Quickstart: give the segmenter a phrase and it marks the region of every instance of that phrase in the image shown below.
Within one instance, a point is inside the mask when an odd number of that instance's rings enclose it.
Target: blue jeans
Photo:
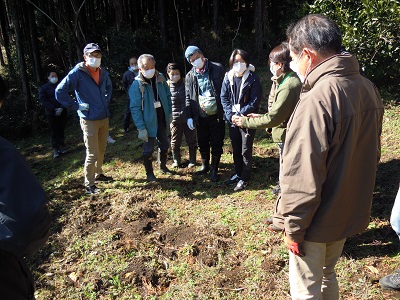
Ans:
[[[392,209],[390,221],[392,227],[394,231],[395,231],[399,238],[400,240],[400,186],[399,184],[399,189]]]

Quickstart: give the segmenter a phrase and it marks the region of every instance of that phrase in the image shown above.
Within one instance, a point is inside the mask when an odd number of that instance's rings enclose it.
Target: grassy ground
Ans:
[[[53,219],[52,233],[47,245],[29,260],[37,286],[36,299],[288,299],[288,255],[280,236],[267,231],[262,220],[272,214],[276,201],[271,191],[278,178],[278,150],[265,131],[258,131],[254,146],[253,178],[248,189],[235,193],[223,183],[233,173],[230,143],[226,138],[221,169],[222,180],[218,183],[211,183],[207,176],[196,176],[186,168],[177,169],[176,175],[158,175],[158,183],[145,184],[145,173],[140,160],[142,147],[135,129],[124,136],[122,129],[122,117],[125,95],[117,95],[112,106],[111,135],[118,141],[108,146],[104,169],[106,174],[114,177],[115,182],[99,185],[103,192],[97,196],[85,196],[83,188],[83,164],[85,153],[81,133],[76,116],[70,117],[67,139],[70,150],[68,154],[57,160],[53,160],[48,136],[44,134],[26,140],[15,142],[20,150],[26,157],[50,196],[50,207]],[[399,243],[388,222],[400,176],[400,107],[391,96],[385,96],[386,108],[382,138],[383,156],[379,167],[371,223],[366,231],[348,240],[337,267],[342,299],[399,299],[400,293],[382,291],[377,280],[397,268]],[[186,148],[182,157],[188,157]]]

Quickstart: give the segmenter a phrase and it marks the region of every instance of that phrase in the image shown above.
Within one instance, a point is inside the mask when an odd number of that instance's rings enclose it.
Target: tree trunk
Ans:
[[[0,1],[0,23],[2,34],[4,45],[5,50],[7,59],[8,69],[11,74],[14,74],[15,71],[11,53],[10,41],[9,36],[9,26],[6,14],[6,8],[5,3],[4,1]]]
[[[219,6],[219,0],[213,0],[213,30],[217,31],[218,27],[217,28],[218,24],[218,20]]]
[[[158,0],[158,6],[160,25],[160,32],[162,40],[162,45],[164,49],[166,49],[168,45],[168,39],[166,27],[165,18],[165,8],[164,1],[166,0]]]
[[[31,54],[33,62],[33,70],[36,78],[36,82],[39,86],[42,80],[42,66],[39,49],[37,34],[35,18],[34,11],[34,7],[30,5],[27,9],[28,19],[28,24],[29,29],[32,52]]]
[[[265,26],[267,19],[267,15],[266,6],[268,3],[268,1],[262,0],[256,0],[255,6],[254,9],[254,19],[255,37],[254,35],[255,41],[255,51],[256,55],[261,55],[262,51],[263,52],[265,40]]]
[[[30,111],[33,107],[33,103],[29,87],[29,83],[28,76],[26,70],[26,65],[23,45],[22,34],[21,27],[20,29],[18,10],[21,11],[17,1],[13,1],[13,3],[9,3],[9,9],[11,12],[12,21],[14,26],[16,48],[18,56],[19,67],[22,86],[22,93],[24,98],[25,110],[26,112]]]
[[[121,27],[121,25],[123,21],[123,5],[122,0],[115,0],[113,1],[115,12],[115,20],[116,32],[119,32]]]

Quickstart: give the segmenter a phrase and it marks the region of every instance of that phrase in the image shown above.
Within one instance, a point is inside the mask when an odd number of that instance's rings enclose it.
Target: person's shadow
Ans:
[[[371,220],[370,224],[367,230],[353,237],[348,238],[343,251],[345,255],[354,259],[360,259],[372,256],[397,256],[400,250],[399,238],[392,229],[389,223],[391,212],[399,186],[400,176],[400,160],[394,159],[380,164],[378,168],[375,188],[372,205]]]

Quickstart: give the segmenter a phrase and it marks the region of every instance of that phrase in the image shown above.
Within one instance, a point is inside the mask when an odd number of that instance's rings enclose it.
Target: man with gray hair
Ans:
[[[283,153],[283,171],[281,184],[282,198],[277,206],[284,219],[274,219],[274,225],[284,229],[284,241],[289,250],[289,271],[290,291],[293,299],[339,299],[339,289],[334,268],[347,238],[364,230],[369,224],[376,171],[380,157],[380,139],[384,109],[380,95],[375,86],[367,79],[360,75],[358,62],[354,56],[348,53],[341,53],[341,32],[334,22],[322,15],[307,15],[287,30],[292,60],[291,68],[298,73],[303,85],[299,101],[288,123],[285,146]]]
[[[157,138],[158,146],[158,159],[161,173],[172,173],[166,166],[167,154],[169,143],[167,133],[167,129],[171,121],[172,113],[171,93],[168,85],[165,76],[155,69],[156,62],[153,56],[149,54],[142,54],[138,59],[139,73],[132,84],[129,90],[130,104],[130,108],[133,120],[139,132],[138,137],[144,141],[143,148],[143,163],[146,171],[147,181],[149,182],[157,180],[153,172],[152,161],[152,155],[154,151],[154,144]]]

